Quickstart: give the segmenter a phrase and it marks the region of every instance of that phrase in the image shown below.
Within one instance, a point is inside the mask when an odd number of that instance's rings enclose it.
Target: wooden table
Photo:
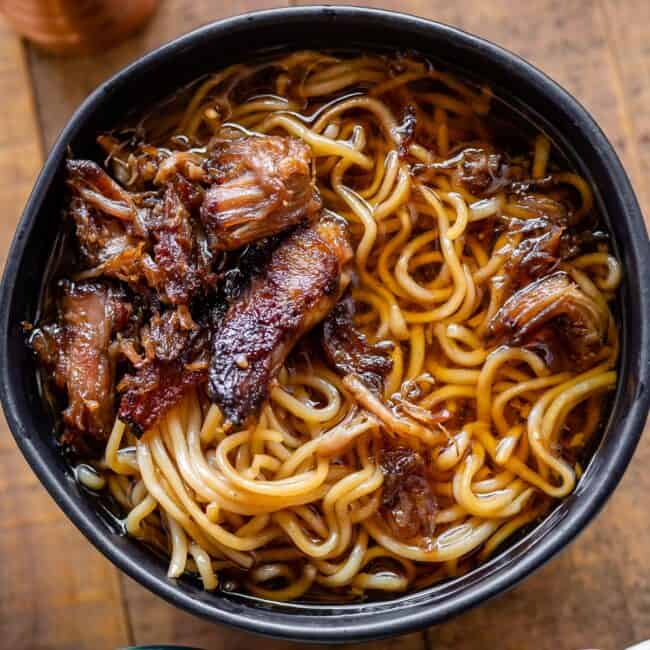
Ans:
[[[89,544],[56,507],[23,461],[3,421],[0,443],[0,646],[13,650],[100,649],[158,642],[186,644],[209,649],[287,648],[293,644],[262,639],[203,622],[174,609],[121,574]],[[372,646],[397,650],[546,650],[592,648],[616,650],[650,637],[650,511],[647,500],[650,493],[650,438],[643,439],[623,482],[603,512],[568,550],[514,590],[442,626]],[[373,5],[402,10],[459,26],[514,50],[543,69],[577,96],[594,115],[620,153],[647,215],[650,207],[650,15],[649,0],[380,0]],[[151,48],[207,21],[240,12],[286,4],[280,0],[165,0],[146,30],[114,50],[93,57],[58,59],[44,54],[21,42],[0,19],[0,204],[4,213],[0,225],[0,266],[4,260],[13,229],[43,157],[75,106],[104,78]]]

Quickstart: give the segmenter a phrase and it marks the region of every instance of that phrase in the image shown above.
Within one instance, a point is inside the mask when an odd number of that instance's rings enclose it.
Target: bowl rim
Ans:
[[[576,507],[571,517],[560,521],[529,550],[526,556],[483,581],[455,593],[448,600],[430,608],[420,606],[401,610],[389,620],[391,611],[372,614],[325,627],[316,616],[299,620],[285,613],[256,618],[257,607],[245,605],[236,611],[227,611],[219,607],[217,600],[210,604],[195,598],[170,581],[164,581],[141,566],[126,552],[116,546],[109,531],[86,514],[67,488],[65,476],[48,465],[32,444],[22,424],[16,405],[17,390],[10,378],[6,349],[10,328],[9,309],[25,247],[41,209],[45,195],[58,170],[59,161],[80,126],[102,103],[107,95],[132,75],[170,60],[198,39],[216,37],[232,28],[262,29],[278,20],[368,19],[377,25],[398,21],[400,28],[433,31],[477,49],[488,58],[536,83],[549,101],[560,105],[575,117],[577,126],[607,166],[612,184],[629,213],[627,225],[633,236],[632,249],[625,252],[634,258],[639,277],[650,278],[650,252],[644,220],[629,180],[614,149],[588,112],[570,94],[537,68],[506,49],[454,27],[404,13],[359,7],[318,5],[303,7],[286,7],[243,14],[215,21],[185,34],[144,55],[112,76],[89,95],[70,118],[48,155],[18,224],[8,255],[0,290],[0,353],[0,394],[9,426],[18,445],[34,472],[62,510],[94,545],[119,568],[155,594],[189,612],[210,620],[267,636],[312,642],[335,643],[376,639],[420,629],[450,618],[512,587],[566,546],[597,513],[618,483],[630,460],[642,432],[650,401],[650,328],[642,322],[641,333],[639,392],[607,459],[604,475]],[[642,313],[650,315],[650,282],[638,294]]]

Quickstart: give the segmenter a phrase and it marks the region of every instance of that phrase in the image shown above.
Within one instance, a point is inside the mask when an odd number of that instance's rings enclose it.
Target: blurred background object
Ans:
[[[143,25],[156,8],[159,0],[0,0],[0,9],[16,31],[40,47],[48,51],[60,54],[75,54],[97,52],[115,45]]]

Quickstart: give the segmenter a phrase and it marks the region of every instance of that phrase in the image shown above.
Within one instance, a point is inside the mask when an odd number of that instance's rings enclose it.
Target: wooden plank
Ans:
[[[121,606],[120,587],[116,570],[93,549],[83,537],[65,518],[36,479],[13,442],[4,418],[0,417],[0,554],[4,559],[0,567],[0,646],[20,650],[91,649],[124,645],[129,641]],[[0,116],[0,202],[4,209],[0,224],[0,265],[4,266],[7,250],[19,215],[38,171],[42,159],[24,52],[19,39],[0,21]]]
[[[650,4],[645,0],[628,0],[621,2],[614,0],[600,0],[601,19],[612,58],[615,75],[615,88],[622,106],[621,123],[631,142],[637,162],[627,170],[635,182],[635,188],[642,205],[647,223],[650,224],[650,186],[647,181],[650,174],[650,115],[648,111],[650,104]]]
[[[650,68],[650,4],[645,0],[628,0],[621,2],[614,0],[600,0],[602,22],[617,74],[617,88],[623,108],[622,123],[632,141],[638,161],[636,167],[630,169],[647,223],[650,228],[650,186],[648,182],[650,171]],[[647,472],[650,461],[650,424],[648,424],[634,459],[609,508],[612,544],[616,539],[617,547],[621,549],[623,588],[629,594],[628,603],[632,624],[631,636],[638,640],[650,637],[650,550],[647,538],[638,532],[646,529],[650,520],[646,501],[650,483]],[[621,547],[618,540],[621,536],[626,543]]]

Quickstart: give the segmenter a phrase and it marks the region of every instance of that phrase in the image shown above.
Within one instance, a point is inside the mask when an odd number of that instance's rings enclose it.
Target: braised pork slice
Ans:
[[[90,282],[78,283],[66,282],[63,287],[58,324],[44,327],[35,331],[31,341],[33,347],[45,365],[52,370],[56,387],[67,393],[67,407],[63,413],[65,428],[61,441],[70,445],[78,451],[92,451],[98,442],[104,441],[110,433],[115,415],[114,408],[114,369],[109,354],[109,347],[113,335],[126,327],[132,314],[131,304],[127,301],[124,292],[102,282]]]
[[[207,190],[201,209],[201,218],[212,250],[229,250],[239,248],[249,243],[280,232],[301,222],[315,219],[319,213],[321,205],[310,168],[311,156],[310,148],[298,139],[279,136],[257,136],[243,138],[220,145],[208,161],[208,169],[217,182]]]
[[[117,387],[124,392],[120,402],[119,415],[120,419],[129,424],[133,433],[139,435],[151,428],[162,415],[176,404],[190,388],[200,385],[207,380],[207,365],[197,364],[197,369],[193,370],[191,365],[185,363],[182,358],[169,362],[155,361],[145,364],[136,374],[125,376]]]
[[[116,387],[121,395],[119,417],[130,425],[132,432],[138,435],[152,427],[161,415],[177,403],[190,388],[206,382],[210,339],[212,330],[209,311],[203,314],[199,322],[195,322],[186,308],[170,309],[161,314],[155,313],[141,329],[139,335],[139,347],[144,351],[140,359],[134,360],[135,372],[125,375]]]
[[[548,339],[550,328],[566,347],[570,359],[580,367],[587,365],[592,355],[602,346],[609,321],[609,313],[598,304],[589,296],[563,271],[559,271],[531,283],[514,293],[502,306],[490,321],[488,332],[497,343],[509,343],[517,345],[534,343],[538,335]]]
[[[198,220],[192,217],[191,206],[197,201],[190,183],[180,176],[176,176],[173,181],[167,184],[162,201],[157,203],[148,213],[147,226],[151,248],[151,254],[143,257],[142,268],[148,284],[157,291],[163,301],[176,305],[185,305],[195,296],[205,294],[216,285],[217,277],[211,270],[212,256],[207,249],[204,236]]]
[[[324,216],[315,225],[299,227],[274,251],[266,267],[253,279],[249,288],[230,307],[213,338],[212,355],[209,372],[209,391],[211,399],[221,406],[227,418],[233,422],[240,422],[255,411],[266,396],[269,383],[275,376],[298,339],[326,316],[338,300],[344,287],[341,278],[342,267],[351,256],[344,222]]]
[[[392,370],[392,361],[388,355],[386,349],[380,346],[370,344],[365,337],[354,327],[353,320],[355,309],[353,298],[348,293],[343,297],[324,321],[322,329],[322,341],[323,349],[328,360],[337,371],[344,375],[352,373],[358,376],[368,385],[376,390],[380,389],[386,376]]]

